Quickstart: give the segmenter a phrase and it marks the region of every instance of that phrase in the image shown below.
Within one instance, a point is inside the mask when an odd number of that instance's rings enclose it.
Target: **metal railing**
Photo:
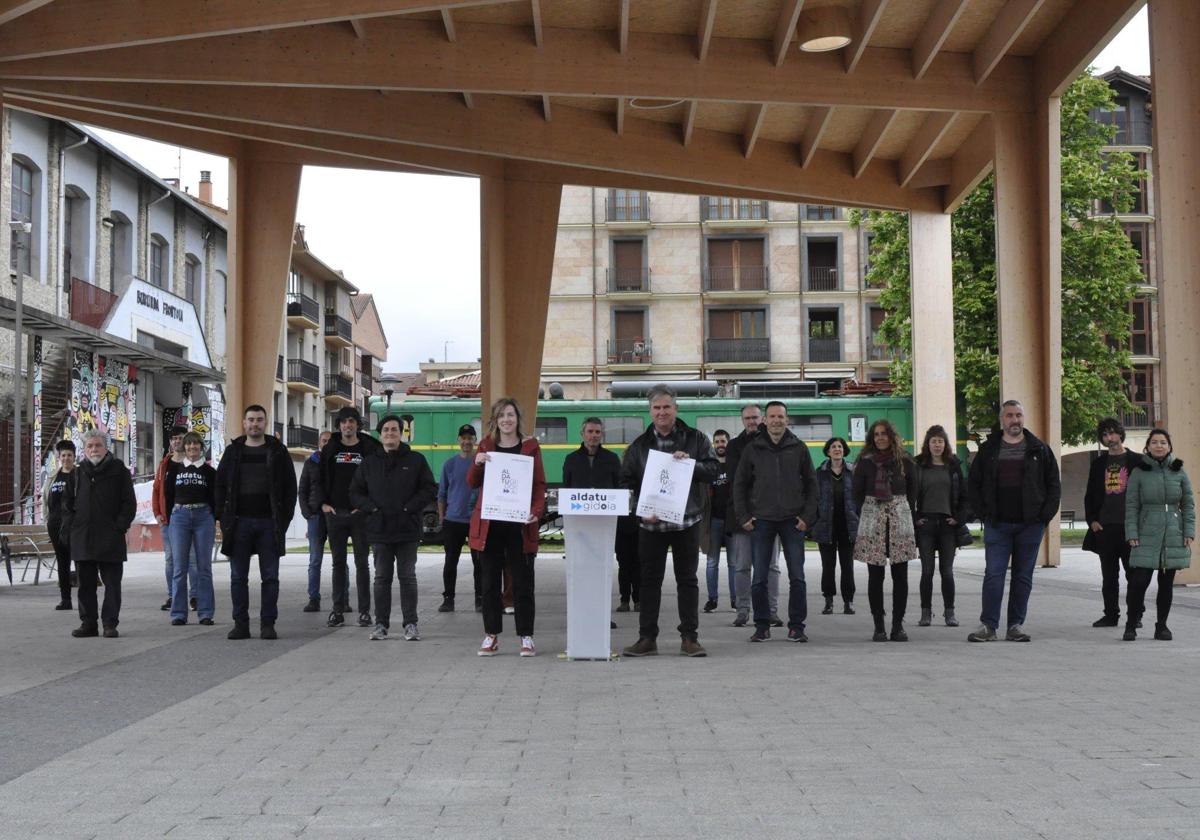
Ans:
[[[287,317],[303,317],[315,323],[320,323],[320,306],[316,300],[301,293],[290,291],[287,295]]]
[[[701,201],[701,221],[764,221],[768,219],[768,202],[764,200],[739,199],[711,196],[702,196]]]
[[[70,319],[97,329],[101,329],[118,298],[115,294],[78,278],[71,277],[69,291],[69,307]]]
[[[647,192],[632,192],[611,190],[605,200],[605,216],[607,222],[650,221],[650,202]]]
[[[895,357],[895,354],[892,347],[872,336],[867,339],[866,346],[866,357],[868,361],[888,361]]]
[[[353,400],[353,391],[354,383],[352,378],[339,374],[327,374],[325,381],[325,396],[341,396],[347,399]]]
[[[326,310],[324,328],[324,334],[327,336],[334,336],[339,337],[348,342],[352,342],[352,326],[348,319],[338,316],[335,311],[330,310]]]
[[[809,221],[829,221],[836,220],[838,216],[838,209],[836,206],[824,205],[806,205],[805,210],[805,219]]]
[[[1117,131],[1112,141],[1112,145],[1151,145],[1152,132],[1150,120],[1135,119],[1114,123],[1117,127]]]
[[[1132,410],[1121,413],[1121,423],[1128,429],[1149,429],[1159,426],[1161,422],[1160,403],[1139,403],[1134,405]]]
[[[749,338],[710,338],[706,340],[705,359],[707,363],[758,363],[770,361],[770,337],[751,337]]]
[[[838,287],[838,269],[833,266],[818,266],[810,265],[808,271],[808,291],[836,291]]]
[[[811,362],[832,362],[841,361],[841,342],[839,338],[809,338],[808,343],[809,352],[807,360]]]
[[[277,362],[276,379],[282,381],[284,380],[284,357],[280,354],[277,358]]]
[[[649,292],[651,288],[651,270],[647,268],[610,268],[606,270],[608,285],[608,291],[612,293],[629,292]]]
[[[287,448],[304,448],[315,450],[319,443],[320,431],[315,428],[299,425],[289,425],[287,429]]]
[[[297,382],[310,385],[314,387],[319,387],[320,383],[319,377],[320,373],[319,367],[314,363],[295,358],[289,358],[287,366],[287,382]]]
[[[359,385],[369,391],[373,389],[373,379],[370,371],[360,370],[358,373]]]
[[[635,339],[610,339],[607,343],[607,348],[609,364],[647,364],[653,361],[653,348],[651,340]]]
[[[769,266],[754,266],[740,265],[738,266],[707,266],[704,271],[705,291],[769,291]]]

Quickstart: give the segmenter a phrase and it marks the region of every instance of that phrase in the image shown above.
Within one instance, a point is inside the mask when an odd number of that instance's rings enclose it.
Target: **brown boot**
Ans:
[[[707,652],[696,639],[684,637],[681,642],[680,655],[691,657],[703,657],[707,656]]]
[[[656,642],[654,639],[644,638],[640,638],[635,644],[626,648],[622,651],[622,655],[632,657],[653,656],[658,654]]]

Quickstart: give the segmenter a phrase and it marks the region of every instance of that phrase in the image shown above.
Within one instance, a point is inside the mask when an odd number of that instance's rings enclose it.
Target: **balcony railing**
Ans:
[[[287,448],[303,448],[314,450],[318,447],[320,434],[319,429],[298,425],[289,425],[287,429]]]
[[[606,221],[611,222],[650,222],[650,201],[646,192],[619,192],[611,191],[605,201]]]
[[[69,310],[71,319],[97,329],[101,329],[117,300],[116,295],[99,287],[77,278],[71,278],[69,290]]]
[[[769,266],[707,266],[704,272],[706,291],[764,291],[769,289]]]
[[[649,292],[651,288],[651,270],[647,268],[607,268],[608,289],[609,293],[634,292]]]
[[[326,310],[324,328],[324,335],[331,337],[337,337],[343,339],[348,343],[352,343],[352,326],[348,319],[336,315],[336,311]]]
[[[1128,429],[1149,429],[1158,427],[1161,423],[1160,403],[1139,403],[1134,405],[1132,410],[1121,413],[1121,422]]]
[[[836,291],[838,287],[838,269],[833,266],[809,266],[808,273],[808,291]]]
[[[358,373],[359,385],[369,391],[373,389],[373,379],[370,371],[366,371],[360,370]]]
[[[339,396],[353,401],[353,389],[354,383],[351,377],[340,374],[327,374],[325,382],[325,397]]]
[[[282,381],[284,380],[284,357],[280,354],[277,358],[277,362],[276,379]]]
[[[652,363],[653,357],[652,341],[647,339],[610,339],[607,343],[609,364],[647,364]]]
[[[706,340],[706,349],[705,358],[707,363],[761,363],[770,361],[770,337],[752,337],[750,338],[710,338]]]
[[[878,339],[872,336],[867,339],[866,348],[866,356],[868,361],[889,361],[896,355],[890,346]]]
[[[834,362],[841,361],[841,342],[839,338],[809,338],[809,345],[808,362]]]
[[[319,379],[320,373],[319,368],[316,364],[297,358],[289,358],[287,366],[287,381],[305,384],[318,389],[320,383]]]
[[[304,317],[315,324],[320,322],[320,307],[317,301],[303,293],[291,292],[287,294],[287,317]]]
[[[768,203],[764,200],[734,199],[729,198],[701,196],[701,221],[764,221],[768,219]]]
[[[1150,120],[1135,119],[1116,123],[1117,131],[1112,141],[1113,145],[1150,145],[1152,133]]]

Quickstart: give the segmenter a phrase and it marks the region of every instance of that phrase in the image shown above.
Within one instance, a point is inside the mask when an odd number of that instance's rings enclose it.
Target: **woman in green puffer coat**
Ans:
[[[1127,577],[1127,624],[1123,639],[1129,641],[1136,640],[1136,629],[1144,611],[1144,600],[1151,578],[1158,572],[1157,618],[1154,639],[1171,641],[1172,635],[1166,624],[1172,601],[1172,590],[1175,571],[1189,567],[1191,556],[1191,547],[1195,534],[1195,508],[1190,480],[1182,468],[1183,462],[1173,456],[1170,436],[1164,429],[1156,428],[1149,435],[1142,463],[1130,474],[1126,498],[1125,534],[1132,548]]]

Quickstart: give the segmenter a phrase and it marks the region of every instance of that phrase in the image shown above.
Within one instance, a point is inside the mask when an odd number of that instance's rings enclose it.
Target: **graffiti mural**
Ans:
[[[126,443],[127,460],[131,462],[135,456],[136,424],[130,420],[136,416],[135,405],[136,368],[84,350],[73,350],[68,412],[64,426],[64,438],[72,439],[81,449],[83,434],[92,429],[99,429],[107,433],[112,441]]]
[[[32,467],[32,518],[24,521],[40,523],[42,519],[42,489],[46,475],[41,464],[42,438],[43,429],[42,422],[43,347],[42,337],[35,335],[33,339],[33,364],[31,372],[32,400],[32,435],[31,439]]]

